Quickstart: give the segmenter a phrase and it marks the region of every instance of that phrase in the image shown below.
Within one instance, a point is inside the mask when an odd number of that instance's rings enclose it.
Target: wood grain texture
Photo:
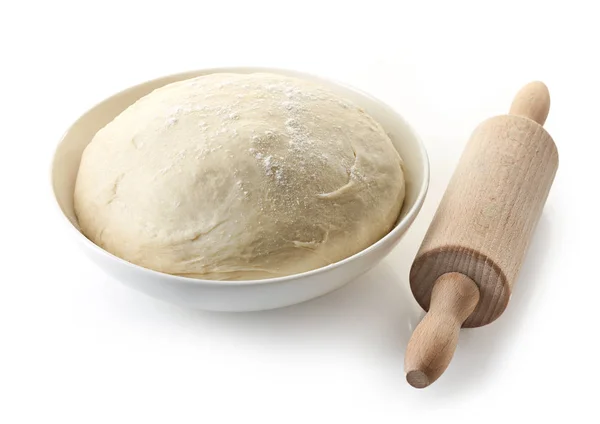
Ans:
[[[414,296],[425,310],[429,309],[432,290],[436,280],[445,273],[459,272],[471,278],[480,288],[481,299],[475,310],[465,322],[463,327],[478,327],[492,322],[505,310],[534,230],[540,216],[558,167],[558,153],[552,138],[541,126],[529,117],[506,115],[491,118],[478,126],[469,140],[411,269],[410,282]],[[519,112],[532,114],[533,118],[545,121],[550,100],[544,100],[544,94],[530,95],[532,87],[528,85],[517,96],[513,105]],[[518,97],[525,95],[540,101],[529,102]]]
[[[431,298],[431,306],[428,313],[415,330],[409,342],[405,358],[405,365],[406,379],[413,387],[420,388],[426,387],[438,379],[448,366],[455,352],[461,326],[478,304],[480,296],[478,286],[471,279],[460,273],[448,273],[439,277],[434,286]]]

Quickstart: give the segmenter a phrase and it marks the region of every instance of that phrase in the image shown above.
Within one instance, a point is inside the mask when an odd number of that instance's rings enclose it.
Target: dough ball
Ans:
[[[221,74],[203,76],[169,84],[138,100],[97,133],[83,153],[75,189],[75,209],[82,232],[97,245],[129,262],[164,273],[205,279],[226,280],[249,280],[282,276],[312,270],[338,261],[359,252],[385,235],[395,224],[404,199],[405,185],[401,159],[382,127],[362,110],[324,87],[304,80],[265,73],[243,74]]]

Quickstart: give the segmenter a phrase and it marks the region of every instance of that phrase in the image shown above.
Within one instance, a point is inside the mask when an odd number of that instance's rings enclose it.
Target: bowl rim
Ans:
[[[430,179],[430,167],[429,158],[424,143],[419,135],[400,113],[386,103],[370,94],[349,84],[344,83],[332,78],[325,77],[320,75],[288,68],[252,66],[244,66],[240,65],[194,69],[160,76],[129,86],[97,102],[82,113],[78,117],[63,133],[55,147],[51,158],[50,171],[50,186],[55,207],[61,216],[63,221],[85,246],[110,260],[119,262],[127,267],[151,276],[168,278],[181,283],[196,285],[225,286],[239,286],[276,284],[305,278],[343,266],[348,263],[375,250],[409,228],[421,209],[428,191]],[[300,273],[277,277],[254,280],[212,280],[195,278],[176,275],[154,270],[140,266],[125,260],[107,251],[94,243],[75,227],[62,210],[58,200],[54,185],[54,172],[56,155],[60,146],[66,137],[83,117],[106,102],[129,91],[159,80],[182,77],[189,74],[200,73],[206,75],[225,72],[238,73],[261,72],[272,73],[298,77],[307,77],[352,91],[377,103],[402,121],[407,130],[411,133],[416,143],[422,159],[420,165],[423,171],[423,179],[418,189],[418,193],[413,205],[402,219],[385,235],[374,243],[354,254],[341,260],[322,267]]]

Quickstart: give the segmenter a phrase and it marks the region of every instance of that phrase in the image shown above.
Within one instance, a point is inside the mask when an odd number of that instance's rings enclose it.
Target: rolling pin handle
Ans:
[[[516,95],[512,103],[509,114],[528,118],[543,126],[549,113],[550,103],[550,97],[548,88],[543,82],[535,81],[524,86]]]
[[[444,274],[438,278],[433,286],[429,311],[416,328],[408,344],[405,360],[405,366],[406,378],[409,384],[416,388],[425,388],[439,378],[448,366],[454,354],[457,344],[461,326],[477,306],[480,296],[479,289],[476,283],[468,277],[460,273],[453,272]]]

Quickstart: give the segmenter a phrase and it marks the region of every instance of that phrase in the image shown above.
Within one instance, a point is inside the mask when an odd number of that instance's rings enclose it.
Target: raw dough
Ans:
[[[402,161],[382,127],[361,109],[317,84],[299,79],[264,73],[249,74],[214,74],[169,84],[140,99],[97,133],[83,154],[75,188],[75,209],[82,232],[96,244],[131,263],[166,273],[197,278],[223,280],[251,280],[288,275],[318,268],[345,258],[367,247],[385,235],[395,224],[404,199],[405,187]]]

